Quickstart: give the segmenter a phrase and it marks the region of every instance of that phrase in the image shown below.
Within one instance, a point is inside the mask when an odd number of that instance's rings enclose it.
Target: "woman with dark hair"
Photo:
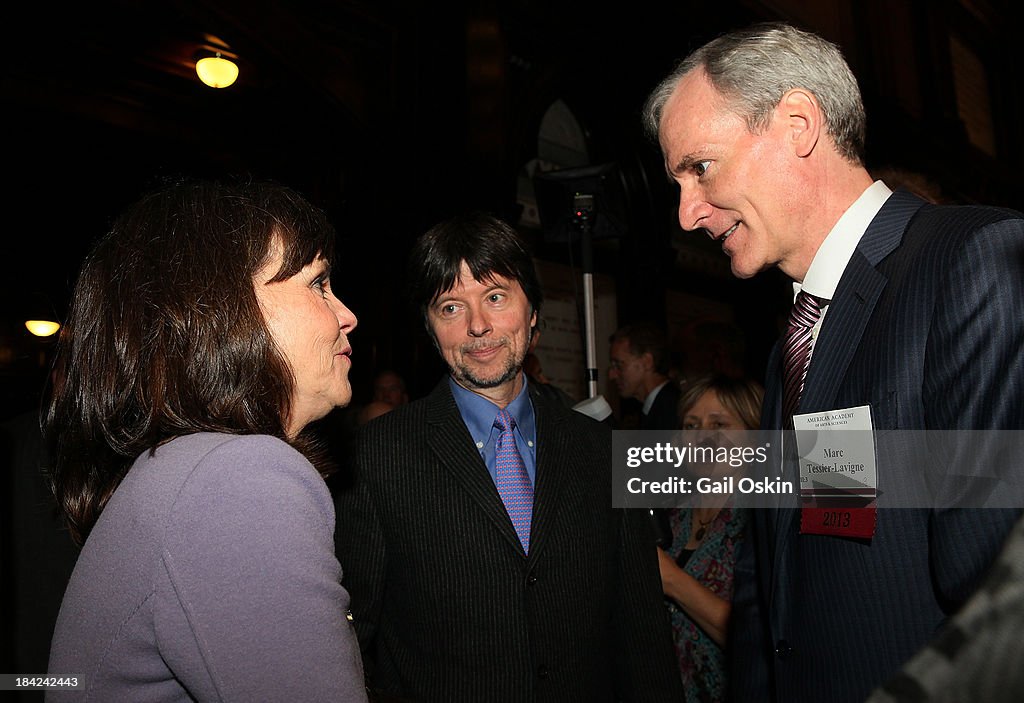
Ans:
[[[89,253],[77,282],[69,317],[60,340],[44,427],[52,452],[51,483],[74,539],[84,545],[67,589],[53,637],[49,669],[53,675],[76,675],[83,697],[95,700],[366,700],[362,664],[347,614],[348,600],[333,547],[334,507],[323,477],[330,470],[306,425],[351,400],[349,336],[358,320],[330,290],[335,233],[324,214],[292,190],[270,182],[234,181],[183,181],[147,195],[128,209]]]
[[[730,492],[697,493],[693,505],[667,511],[672,540],[667,549],[658,548],[663,590],[668,599],[670,616],[687,702],[707,703],[727,700],[725,657],[724,653],[732,592],[736,550],[742,540],[746,521],[745,511],[733,504]],[[757,382],[718,375],[698,377],[684,387],[678,406],[684,437],[696,444],[723,446],[730,431],[755,430],[759,424],[763,391]],[[707,478],[717,481],[738,471],[727,463],[691,464],[686,468],[692,479]]]

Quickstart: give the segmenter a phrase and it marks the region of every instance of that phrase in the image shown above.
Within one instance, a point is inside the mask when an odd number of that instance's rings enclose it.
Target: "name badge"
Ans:
[[[877,519],[876,509],[877,487],[876,460],[873,427],[869,405],[794,416],[794,428],[799,460],[801,515],[800,533],[870,539],[874,535]]]

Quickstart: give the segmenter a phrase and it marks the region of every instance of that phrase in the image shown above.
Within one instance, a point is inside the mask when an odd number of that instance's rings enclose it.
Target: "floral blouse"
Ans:
[[[726,699],[727,666],[722,648],[673,602],[667,599],[678,660],[688,703],[715,703]],[[708,535],[683,566],[685,571],[721,598],[730,601],[733,591],[733,572],[737,547],[742,540],[747,517],[743,509],[726,505],[708,527]],[[667,552],[677,560],[690,539],[691,513],[689,508],[669,509],[669,523],[672,529],[673,541]]]

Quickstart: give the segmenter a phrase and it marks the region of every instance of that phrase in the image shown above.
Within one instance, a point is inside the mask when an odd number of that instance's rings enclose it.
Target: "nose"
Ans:
[[[357,327],[358,320],[354,313],[339,299],[332,295],[331,306],[338,320],[340,329],[347,335]]]
[[[695,183],[684,183],[680,186],[678,215],[681,228],[688,231],[698,229],[703,226],[703,221],[712,214],[713,209],[704,196],[703,189]]]
[[[467,332],[470,337],[482,337],[491,332],[492,330],[488,315],[481,309],[477,309],[467,308]]]

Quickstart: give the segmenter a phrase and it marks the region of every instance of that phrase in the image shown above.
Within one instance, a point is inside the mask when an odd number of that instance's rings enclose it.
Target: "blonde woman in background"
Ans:
[[[733,585],[733,573],[736,551],[742,539],[746,522],[745,510],[732,506],[731,492],[697,494],[695,505],[668,510],[672,539],[667,551],[658,547],[663,592],[667,596],[677,656],[688,702],[708,703],[727,699],[724,651]],[[697,433],[686,440],[695,443],[721,441],[721,432],[753,430],[758,427],[764,390],[757,382],[709,374],[687,384],[680,399],[679,415],[684,433]],[[691,464],[687,469],[693,478],[705,477],[718,480],[737,471],[727,464]]]

